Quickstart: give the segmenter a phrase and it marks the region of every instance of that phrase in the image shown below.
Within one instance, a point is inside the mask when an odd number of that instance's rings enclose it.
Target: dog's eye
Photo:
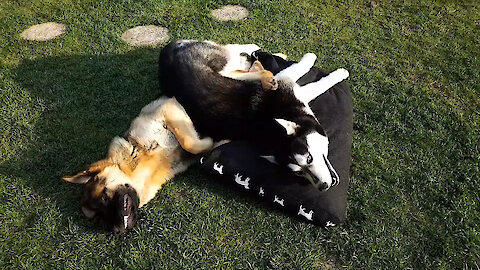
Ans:
[[[301,170],[297,171],[294,172],[294,173],[299,176],[305,175],[303,174],[305,173]]]
[[[101,198],[102,202],[107,202],[109,198],[107,194],[107,189],[105,188],[104,187]]]
[[[307,164],[311,164],[313,162],[313,158],[311,154],[309,153],[307,157]]]

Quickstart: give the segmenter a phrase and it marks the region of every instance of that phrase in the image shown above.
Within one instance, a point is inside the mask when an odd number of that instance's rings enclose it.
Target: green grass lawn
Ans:
[[[261,269],[330,269],[345,267],[351,269],[479,269],[480,262],[480,4],[473,1],[319,1],[267,0],[253,1],[133,1],[20,0],[0,2],[0,223],[0,269],[39,268],[192,269],[204,268]],[[130,27],[152,24],[168,27],[172,39],[208,39],[223,43],[255,43],[271,52],[283,52],[296,61],[307,51],[318,54],[317,66],[329,70],[344,67],[349,69],[355,109],[352,175],[346,224],[327,230],[302,223],[207,178],[196,167],[175,178],[141,212],[141,219],[135,230],[123,236],[113,236],[82,216],[78,204],[83,187],[60,182],[61,176],[73,173],[105,155],[110,138],[123,133],[142,107],[158,95],[156,59],[160,48],[132,48],[119,38]],[[69,30],[62,38],[46,42],[31,42],[20,39],[20,33],[31,25],[50,21],[66,23]],[[210,10],[227,3],[242,4],[252,12],[246,21],[217,23],[209,14]]]

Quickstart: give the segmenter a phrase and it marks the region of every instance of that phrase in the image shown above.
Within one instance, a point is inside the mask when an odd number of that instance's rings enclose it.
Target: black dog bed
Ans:
[[[351,160],[352,130],[352,101],[350,88],[343,82],[336,85],[312,101],[309,105],[325,130],[329,139],[329,159],[339,176],[341,182],[327,191],[322,192],[313,187],[308,181],[260,157],[256,149],[243,142],[233,142],[220,146],[201,159],[201,168],[210,174],[217,176],[223,181],[233,185],[256,196],[261,200],[277,206],[295,217],[326,227],[335,226],[344,221],[345,216]],[[259,60],[265,68],[275,74],[294,63],[261,51],[252,53],[253,58]],[[329,74],[317,68],[313,68],[297,82],[301,85],[316,81]]]

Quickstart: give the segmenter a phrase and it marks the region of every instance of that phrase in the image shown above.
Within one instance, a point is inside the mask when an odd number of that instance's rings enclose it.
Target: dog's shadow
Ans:
[[[34,138],[27,146],[25,151],[20,152],[17,156],[0,164],[0,173],[15,178],[20,179],[21,183],[32,189],[41,196],[55,203],[62,215],[66,224],[69,217],[73,217],[73,221],[94,230],[101,230],[98,226],[85,220],[79,210],[79,200],[84,187],[60,181],[63,175],[72,175],[85,168],[88,164],[105,157],[109,143],[114,136],[121,135],[127,130],[131,122],[138,114],[143,106],[161,95],[157,77],[157,65],[158,49],[138,49],[128,53],[115,55],[59,56],[23,60],[14,72],[15,80],[31,97],[34,102],[33,108],[26,108],[40,114],[34,122],[34,127],[31,133]],[[199,181],[180,176],[180,181],[231,199],[231,190],[222,191],[226,187],[214,181],[206,185]],[[198,178],[199,168],[192,170]],[[239,201],[250,200],[245,197]],[[234,192],[241,198],[240,192]]]
[[[79,201],[83,187],[62,182],[61,177],[65,175],[72,175],[86,167],[86,165],[105,157],[110,140],[117,135],[122,135],[143,106],[160,95],[157,77],[157,63],[158,49],[139,49],[125,54],[109,55],[93,55],[57,56],[23,60],[14,71],[15,81],[29,95],[33,105],[24,109],[36,118],[23,120],[33,121],[33,130],[23,131],[33,137],[15,157],[3,162],[0,166],[0,173],[19,180],[21,184],[33,189],[35,193],[54,202],[65,217],[80,218]],[[14,128],[21,129],[22,118],[8,124]]]

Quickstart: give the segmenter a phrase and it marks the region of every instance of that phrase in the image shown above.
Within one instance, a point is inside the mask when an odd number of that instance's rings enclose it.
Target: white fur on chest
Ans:
[[[167,129],[164,119],[160,112],[162,106],[169,98],[159,98],[144,107],[139,115],[132,123],[128,134],[135,139],[137,143],[148,149],[159,147],[163,150],[172,151],[179,147],[179,144],[172,132]]]

